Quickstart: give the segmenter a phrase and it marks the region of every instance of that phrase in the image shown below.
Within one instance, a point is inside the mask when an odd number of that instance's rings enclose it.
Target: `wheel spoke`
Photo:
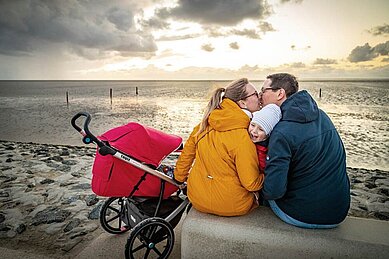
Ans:
[[[157,244],[163,241],[167,238],[167,235],[164,235],[159,238],[155,240],[154,241],[155,244]]]
[[[163,254],[155,247],[153,247],[154,252],[155,252],[160,256]]]
[[[145,244],[141,244],[141,245],[137,247],[132,250],[131,249],[131,253],[134,253],[140,250],[141,249],[146,247],[146,245]]]
[[[144,259],[147,259],[149,255],[151,249],[147,248],[147,250],[144,256]]]
[[[109,223],[118,218],[119,218],[120,215],[119,214],[114,217],[108,220],[107,219],[107,223]]]
[[[119,210],[111,206],[108,206],[108,208],[114,211],[119,214],[121,212]]]
[[[155,232],[153,237],[156,237],[153,240],[154,243],[158,243],[162,241],[166,238],[167,238],[168,234],[168,232],[164,229],[160,228],[156,233]]]

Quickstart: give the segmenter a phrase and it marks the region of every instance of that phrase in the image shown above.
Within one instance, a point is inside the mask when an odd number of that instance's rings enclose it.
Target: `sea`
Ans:
[[[201,119],[203,111],[212,90],[218,86],[225,86],[229,81],[169,81],[148,80],[144,81],[0,81],[0,140],[40,143],[83,146],[81,135],[70,125],[71,118],[79,112],[88,112],[92,117],[89,127],[90,131],[97,136],[113,128],[132,122],[137,122],[171,134],[180,135],[185,142],[194,127]],[[347,166],[370,169],[389,170],[389,80],[360,80],[341,79],[337,80],[300,80],[300,90],[305,89],[314,97],[319,107],[329,115],[341,136],[347,153]],[[252,81],[259,91],[263,81]],[[81,117],[77,122],[83,126],[83,121]]]

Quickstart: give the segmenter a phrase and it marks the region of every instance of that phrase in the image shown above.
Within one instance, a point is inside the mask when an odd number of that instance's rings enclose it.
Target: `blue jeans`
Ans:
[[[272,210],[280,219],[286,223],[293,225],[297,227],[312,229],[328,229],[337,227],[339,224],[324,225],[316,224],[310,224],[299,221],[291,217],[282,211],[278,206],[274,200],[268,200],[270,206]]]

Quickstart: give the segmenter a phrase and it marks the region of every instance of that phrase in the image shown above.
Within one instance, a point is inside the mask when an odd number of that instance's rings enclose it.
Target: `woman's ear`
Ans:
[[[245,102],[243,101],[245,100],[239,100],[237,103],[240,108],[247,108],[247,106]]]

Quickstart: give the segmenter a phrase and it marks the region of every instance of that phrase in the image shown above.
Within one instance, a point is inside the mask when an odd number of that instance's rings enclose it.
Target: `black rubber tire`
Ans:
[[[100,214],[100,224],[104,230],[111,234],[121,234],[126,232],[132,228],[126,225],[121,219],[124,212],[125,214],[124,205],[124,198],[120,197],[111,197],[104,203],[101,209]]]
[[[173,248],[174,244],[174,233],[173,229],[169,223],[165,220],[161,218],[153,217],[144,220],[137,224],[132,230],[128,238],[125,248],[125,259],[142,258],[162,258],[160,259],[168,258]]]

